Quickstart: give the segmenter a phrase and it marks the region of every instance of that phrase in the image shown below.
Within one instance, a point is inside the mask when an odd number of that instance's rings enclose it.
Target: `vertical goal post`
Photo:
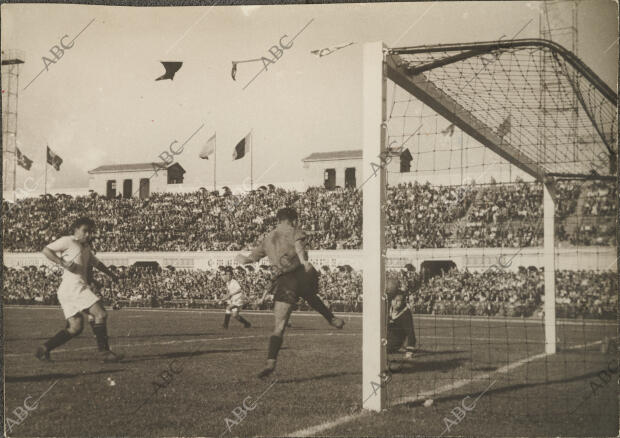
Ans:
[[[386,199],[386,171],[384,166],[376,167],[377,158],[386,151],[386,95],[387,79],[384,73],[384,53],[385,47],[382,42],[366,43],[363,50],[363,220],[363,367],[363,381],[362,392],[364,409],[380,411],[386,407],[386,392],[383,378],[387,365],[385,342],[387,336],[385,290],[385,218],[384,207]]]
[[[359,188],[363,193],[363,408],[378,411],[386,407],[390,379],[387,360],[387,298],[385,293],[386,267],[386,235],[387,172],[383,158],[389,151],[387,144],[392,138],[394,129],[401,123],[403,131],[393,136],[408,140],[410,131],[406,121],[426,117],[423,113],[411,115],[409,104],[415,102],[431,111],[449,126],[440,132],[436,126],[434,135],[449,135],[456,127],[484,150],[489,151],[542,187],[542,221],[526,245],[533,240],[542,227],[542,241],[534,245],[541,247],[544,286],[543,299],[544,352],[551,356],[557,352],[556,301],[557,233],[555,224],[562,225],[560,198],[557,181],[565,180],[612,180],[617,172],[617,94],[575,55],[554,42],[538,39],[430,45],[410,47],[388,48],[381,42],[365,43],[363,51],[363,182]],[[407,98],[394,101],[388,115],[388,83],[404,93]],[[576,99],[580,106],[579,112],[567,114],[565,110],[567,98],[571,102]],[[395,104],[406,105],[403,115],[393,115]],[[566,145],[581,143],[583,148],[571,152]],[[553,65],[542,62],[539,54],[546,56]],[[571,127],[577,117],[578,129]]]

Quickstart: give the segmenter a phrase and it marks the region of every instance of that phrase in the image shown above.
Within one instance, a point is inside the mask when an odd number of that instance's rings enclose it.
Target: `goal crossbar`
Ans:
[[[477,118],[456,101],[436,86],[421,73],[416,73],[408,76],[403,60],[397,55],[387,57],[386,61],[388,77],[402,88],[410,93],[447,120],[508,161],[537,179],[542,180],[546,172],[544,168],[536,163],[534,159],[527,154],[514,147],[492,130],[492,128]]]
[[[383,378],[388,370],[386,352],[385,233],[386,168],[375,164],[386,152],[389,122],[386,111],[388,80],[484,146],[543,184],[544,300],[545,353],[556,353],[555,290],[555,197],[553,179],[575,177],[609,179],[615,171],[617,129],[617,95],[577,57],[551,41],[529,39],[480,43],[427,46],[389,49],[380,42],[364,44],[363,66],[363,253],[363,408],[378,411],[386,407],[386,390]],[[569,110],[576,95],[582,111]],[[493,54],[491,61],[481,62],[483,54]]]

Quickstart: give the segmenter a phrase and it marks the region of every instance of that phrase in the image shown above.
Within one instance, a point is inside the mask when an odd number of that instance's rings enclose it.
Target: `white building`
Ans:
[[[120,195],[126,198],[138,196],[142,199],[146,198],[153,192],[169,192],[176,191],[175,188],[182,185],[185,171],[177,162],[170,165],[153,162],[148,163],[104,165],[89,171],[89,189],[101,195],[111,198]]]
[[[364,172],[362,168],[362,149],[354,150],[327,152],[320,152],[314,153],[302,159],[304,171],[304,182],[306,187],[315,186],[321,186],[330,189],[337,187],[359,187],[363,182]],[[403,152],[389,151],[389,157],[393,158],[384,166],[389,174],[407,174],[408,180],[412,179],[411,166],[412,156],[407,148]],[[378,156],[374,161],[378,169],[381,165],[381,161]],[[373,168],[368,170],[373,173]]]

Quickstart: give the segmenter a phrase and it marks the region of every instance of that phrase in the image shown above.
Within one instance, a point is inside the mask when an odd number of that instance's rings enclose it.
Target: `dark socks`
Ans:
[[[93,326],[93,331],[96,337],[97,344],[99,351],[106,351],[110,350],[108,342],[107,328],[106,323],[95,323]]]
[[[237,320],[246,326],[250,324],[247,320],[240,315],[237,315],[236,318]]]
[[[224,326],[227,327],[229,326],[229,322],[231,317],[231,314],[226,312],[224,322]]]
[[[283,339],[279,336],[272,335],[269,340],[268,356],[267,359],[273,359],[273,360],[277,359],[278,353],[281,347]]]
[[[47,341],[44,344],[45,348],[50,351],[65,343],[70,340],[73,336],[65,329],[63,329]]]
[[[316,295],[312,295],[305,298],[308,303],[312,308],[318,312],[330,323],[334,317],[333,313],[327,308],[320,298]]]

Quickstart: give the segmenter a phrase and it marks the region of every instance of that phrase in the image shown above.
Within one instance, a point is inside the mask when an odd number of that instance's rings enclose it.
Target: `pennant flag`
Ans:
[[[208,161],[208,157],[215,151],[216,143],[216,134],[214,134],[207,142],[198,156],[202,159],[207,159]]]
[[[183,63],[184,62],[165,62],[161,61],[161,64],[164,66],[165,70],[165,74],[155,79],[155,81],[163,80],[168,79],[173,80],[174,76],[176,73],[181,67]]]
[[[237,160],[242,158],[245,156],[246,152],[249,152],[250,133],[249,133],[235,146],[235,150],[233,152],[233,160]]]
[[[19,165],[28,171],[29,171],[32,165],[33,161],[23,154],[22,153],[19,149],[20,148],[16,148],[17,165],[18,164]]]
[[[48,145],[47,147],[47,163],[51,165],[58,171],[60,170],[60,167],[63,162],[62,158],[51,150]]]
[[[232,61],[232,65],[231,76],[234,81],[236,81],[237,68],[238,64],[245,63],[256,62],[260,62],[262,61],[265,68],[265,59],[269,60],[268,59],[269,58],[262,58],[256,58],[237,61]]]
[[[500,125],[498,128],[498,136],[502,138],[509,134],[511,130],[511,115],[508,115]]]
[[[447,135],[451,137],[454,133],[455,129],[455,125],[454,124],[450,124],[447,128],[441,131],[442,134]]]
[[[355,44],[355,42],[350,42],[348,43],[347,43],[330,47],[311,51],[311,53],[319,57],[321,57],[329,55],[339,50],[349,46],[353,44]]]

